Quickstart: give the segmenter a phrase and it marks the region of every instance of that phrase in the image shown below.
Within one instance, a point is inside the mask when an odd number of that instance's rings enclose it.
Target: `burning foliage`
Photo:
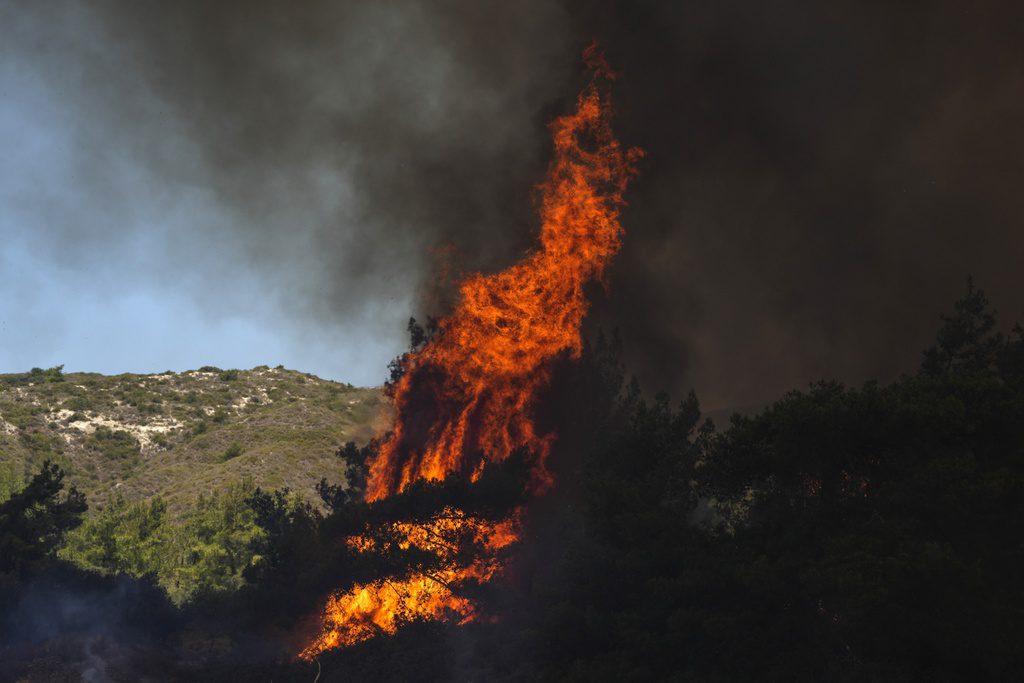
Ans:
[[[602,277],[606,266],[619,248],[622,229],[618,219],[625,189],[641,151],[622,149],[609,126],[612,112],[607,86],[614,76],[595,47],[584,53],[593,78],[578,98],[576,113],[558,118],[551,125],[555,155],[540,189],[540,249],[507,270],[491,275],[473,275],[460,286],[461,298],[454,312],[440,323],[438,333],[402,362],[403,373],[391,389],[398,414],[396,426],[371,465],[367,499],[372,501],[399,492],[419,478],[441,479],[453,472],[470,471],[477,477],[486,461],[502,460],[518,446],[528,446],[537,456],[535,483],[539,490],[552,483],[543,463],[553,435],[538,433],[532,413],[537,394],[550,380],[550,361],[564,352],[577,356],[581,347],[580,326],[587,307],[583,286]]]
[[[595,45],[583,53],[592,78],[578,97],[576,111],[551,122],[554,156],[540,190],[540,248],[509,269],[492,275],[474,274],[461,284],[459,304],[429,338],[414,338],[414,351],[401,359],[390,392],[397,410],[396,424],[369,465],[366,501],[378,501],[402,492],[420,480],[437,481],[456,474],[478,480],[488,463],[502,462],[519,447],[532,455],[530,489],[541,493],[554,482],[545,463],[555,434],[539,431],[534,412],[539,395],[550,381],[553,361],[566,354],[577,358],[582,348],[580,329],[587,307],[584,286],[600,278],[619,247],[622,230],[618,217],[625,190],[642,151],[623,148],[612,133],[609,84],[615,77]],[[462,624],[480,617],[472,603],[457,592],[466,581],[488,582],[502,571],[496,553],[518,540],[518,509],[507,520],[483,520],[450,506],[428,520],[388,525],[389,542],[403,550],[418,549],[440,557],[437,570],[378,580],[329,598],[324,614],[324,632],[300,654],[309,659],[326,649],[352,644],[382,632],[393,633],[400,618],[454,619]],[[455,549],[466,545],[451,537],[470,538],[481,553],[461,558]],[[350,547],[371,551],[377,542],[362,535],[348,539]]]

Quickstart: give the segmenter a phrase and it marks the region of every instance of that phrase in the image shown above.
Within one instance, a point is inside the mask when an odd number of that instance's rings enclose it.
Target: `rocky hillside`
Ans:
[[[344,441],[365,442],[387,423],[388,411],[379,389],[358,388],[287,369],[261,366],[250,370],[223,370],[211,367],[182,373],[102,375],[91,373],[63,373],[60,368],[0,376],[0,479],[19,480],[46,458],[64,466],[70,481],[87,494],[92,510],[100,508],[112,492],[120,492],[130,500],[162,495],[173,511],[185,508],[201,493],[206,494],[247,476],[265,488],[289,487],[314,500],[314,485],[323,477],[340,482],[344,464],[333,455]]]

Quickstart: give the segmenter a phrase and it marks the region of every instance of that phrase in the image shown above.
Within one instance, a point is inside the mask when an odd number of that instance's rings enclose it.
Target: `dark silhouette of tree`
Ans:
[[[993,367],[1006,343],[1005,337],[996,330],[996,313],[991,309],[989,301],[983,290],[976,288],[972,277],[968,277],[966,295],[954,304],[954,314],[941,317],[943,324],[937,334],[936,345],[926,350],[923,366],[924,371],[931,374],[956,371],[975,372]]]
[[[81,524],[83,514],[87,508],[85,497],[72,486],[62,495],[64,488],[64,471],[58,466],[47,460],[25,487],[0,505],[0,574],[28,575],[60,547],[67,532]]]

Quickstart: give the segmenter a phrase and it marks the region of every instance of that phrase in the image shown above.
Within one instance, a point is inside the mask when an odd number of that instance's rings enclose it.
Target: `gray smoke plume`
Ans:
[[[126,289],[154,287],[179,293],[217,322],[239,316],[297,331],[305,343],[344,347],[383,341],[387,352],[372,354],[373,367],[337,368],[336,376],[368,383],[384,379],[387,360],[405,346],[405,324],[445,250],[452,251],[456,269],[495,268],[515,260],[531,238],[530,188],[543,172],[546,155],[543,109],[564,95],[566,81],[577,72],[577,47],[567,38],[566,15],[547,1],[481,4],[465,0],[431,5],[410,1],[370,3],[191,2],[55,2],[2,10],[0,48],[10,125],[3,136],[14,149],[0,176],[0,200],[18,210],[5,225],[25,251],[83,275],[88,286],[114,294]],[[25,259],[9,255],[12,269]],[[22,141],[44,140],[31,150]]]
[[[619,138],[649,152],[624,214],[627,240],[611,274],[609,295],[597,290],[592,326],[621,328],[630,365],[648,389],[697,390],[709,408],[756,403],[821,376],[886,379],[916,363],[938,320],[972,271],[1008,320],[1024,317],[1019,275],[1023,254],[1024,65],[1021,5],[1007,1],[910,3],[812,2],[649,2],[594,0],[500,2],[107,2],[48,2],[0,9],[0,60],[5,106],[29,107],[38,125],[63,132],[44,149],[29,149],[8,130],[19,164],[4,163],[0,186],[33,234],[20,242],[109,289],[172,283],[184,306],[201,306],[212,319],[243,317],[332,351],[375,340],[383,348],[348,361],[361,375],[339,367],[335,375],[363,382],[384,376],[383,360],[402,347],[405,317],[442,312],[430,295],[440,251],[450,247],[455,270],[496,269],[514,261],[529,247],[535,228],[530,188],[542,177],[549,151],[545,122],[569,108],[580,80],[579,51],[596,37],[622,75],[617,90]]]

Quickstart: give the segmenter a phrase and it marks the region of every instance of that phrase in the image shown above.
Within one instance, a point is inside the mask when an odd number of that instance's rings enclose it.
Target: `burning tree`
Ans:
[[[550,383],[553,363],[563,356],[578,357],[582,347],[580,328],[587,309],[584,285],[600,279],[620,245],[622,230],[619,219],[623,196],[642,150],[623,148],[612,133],[609,85],[615,76],[595,45],[583,52],[591,78],[578,97],[576,111],[550,123],[555,155],[540,185],[540,246],[517,264],[495,275],[472,274],[459,288],[459,302],[451,314],[437,323],[436,332],[400,360],[390,394],[397,411],[397,422],[369,464],[366,500],[377,508],[392,496],[429,489],[432,482],[462,478],[478,484],[490,468],[518,453],[529,462],[529,492],[542,493],[554,483],[546,463],[556,433],[541,433],[534,413],[539,395]],[[461,623],[479,618],[475,605],[458,590],[467,584],[489,582],[502,572],[502,555],[518,539],[520,508],[502,518],[493,518],[451,503],[414,519],[367,525],[347,541],[350,549],[363,552],[396,551],[430,558],[404,573],[363,584],[331,597],[325,607],[323,632],[300,654],[308,659],[329,648],[353,644],[380,632],[393,633],[404,618],[453,619]]]

